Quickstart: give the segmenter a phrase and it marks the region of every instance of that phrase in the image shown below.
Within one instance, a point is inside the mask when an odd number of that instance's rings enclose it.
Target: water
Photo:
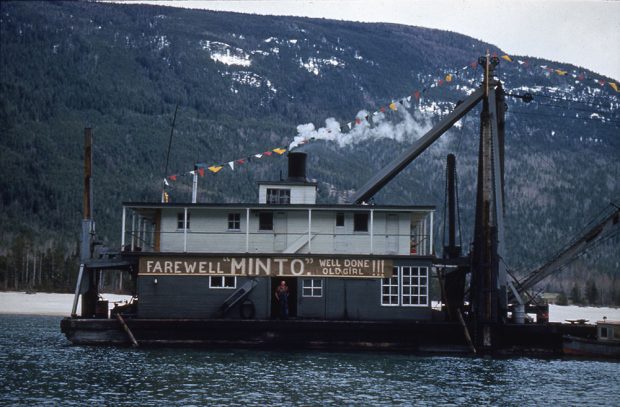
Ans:
[[[141,349],[105,347],[78,347],[70,345],[59,331],[60,317],[49,317],[0,315],[0,405],[139,405],[143,406],[182,405],[499,405],[616,405],[620,387],[620,363],[595,361],[530,359],[526,358],[495,360],[476,358],[360,353],[271,352],[245,350]]]

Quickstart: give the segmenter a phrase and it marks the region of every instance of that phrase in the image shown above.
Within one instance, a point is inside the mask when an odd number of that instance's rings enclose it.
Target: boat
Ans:
[[[592,357],[615,358],[620,358],[620,321],[612,321],[606,320],[596,322],[596,333],[595,337],[583,337],[571,335],[564,335],[563,340],[563,351],[565,355],[571,356]]]

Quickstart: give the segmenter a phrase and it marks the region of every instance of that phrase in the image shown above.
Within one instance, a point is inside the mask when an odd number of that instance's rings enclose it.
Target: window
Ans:
[[[428,305],[428,267],[402,266],[404,267],[394,267],[392,277],[382,279],[381,288],[381,304],[385,306],[424,306]]]
[[[228,230],[231,230],[236,231],[240,230],[240,213],[229,213],[228,216]]]
[[[236,288],[236,277],[228,276],[210,276],[209,287],[212,288],[217,288],[232,289]]]
[[[271,212],[260,212],[259,215],[259,230],[273,230],[273,213]]]
[[[336,213],[336,227],[344,227],[345,225],[345,218],[344,213]]]
[[[267,195],[266,204],[290,204],[290,189],[279,189],[267,188]]]
[[[303,279],[302,284],[302,297],[322,297],[322,281],[324,280],[318,279]]]
[[[399,306],[399,268],[394,266],[392,277],[382,279],[381,286],[381,304],[387,306]]]
[[[607,327],[600,327],[600,338],[608,338],[608,331]]]
[[[184,224],[185,218],[184,212],[181,212],[177,214],[177,229],[181,230],[186,229],[190,229],[190,214],[191,213],[187,212],[187,224],[185,228]]]
[[[357,232],[368,232],[368,221],[369,217],[368,213],[355,213],[354,216],[354,231]]]
[[[402,300],[401,305],[406,306],[428,305],[428,286],[427,267],[402,267]]]

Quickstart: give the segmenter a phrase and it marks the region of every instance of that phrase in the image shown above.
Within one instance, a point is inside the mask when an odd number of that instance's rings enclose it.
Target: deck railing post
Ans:
[[[183,251],[186,252],[187,252],[187,238],[188,222],[187,224],[188,216],[188,209],[186,206],[184,209],[184,222],[183,226],[184,226],[183,230],[184,236],[184,247]]]
[[[121,251],[124,251],[125,247],[125,243],[126,225],[126,208],[127,207],[123,206],[122,215],[122,225],[121,244]]]
[[[312,251],[311,242],[312,238],[311,234],[312,222],[312,209],[308,209],[308,252],[311,253]]]
[[[246,253],[250,252],[249,251],[249,247],[250,221],[250,209],[248,208],[246,208]]]
[[[374,250],[374,211],[372,208],[370,211],[370,254],[372,254]]]

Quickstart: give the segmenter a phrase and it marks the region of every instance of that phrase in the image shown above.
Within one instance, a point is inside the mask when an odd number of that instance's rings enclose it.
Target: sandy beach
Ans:
[[[0,292],[0,314],[22,314],[41,315],[66,316],[70,315],[74,294],[43,293],[27,294],[23,292]],[[597,320],[601,320],[605,317],[610,320],[620,320],[620,308],[600,307],[581,307],[572,305],[564,306],[550,305],[549,314],[550,322],[564,322],[567,320],[584,319],[593,325]],[[110,308],[113,308],[115,302],[121,302],[129,300],[130,296],[126,295],[108,294],[102,294],[103,298],[110,302]],[[78,303],[78,311],[80,306]]]

